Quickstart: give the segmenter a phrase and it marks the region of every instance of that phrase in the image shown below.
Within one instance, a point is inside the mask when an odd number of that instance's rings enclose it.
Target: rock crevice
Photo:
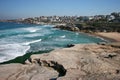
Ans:
[[[108,45],[89,44],[78,44],[74,46],[69,48],[57,49],[50,52],[50,53],[38,54],[32,55],[25,63],[27,64],[12,64],[0,65],[0,80],[119,80],[120,78],[120,48],[112,47]]]
[[[52,68],[58,72],[59,73],[58,77],[65,76],[67,70],[65,69],[63,65],[62,65],[57,62],[53,61],[49,61],[37,59],[35,59],[31,61],[31,59],[28,59],[31,64],[33,64],[31,63],[39,64],[39,66],[43,66]]]

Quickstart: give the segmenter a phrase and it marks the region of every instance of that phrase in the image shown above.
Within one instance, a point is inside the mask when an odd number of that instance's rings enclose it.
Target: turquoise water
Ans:
[[[48,50],[48,51],[53,49],[66,47],[67,44],[73,44],[94,43],[102,42],[104,41],[100,39],[92,36],[88,36],[87,34],[73,32],[62,30],[57,29],[53,28],[53,25],[35,25],[27,24],[9,23],[0,23],[0,62],[2,62],[10,60],[15,58],[16,57],[21,56],[29,52],[35,52]]]

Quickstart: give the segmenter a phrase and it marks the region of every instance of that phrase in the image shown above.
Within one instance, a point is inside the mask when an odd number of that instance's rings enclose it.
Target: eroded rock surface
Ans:
[[[14,64],[0,65],[0,80],[120,80],[120,48],[112,47],[108,45],[87,44],[78,44],[73,47],[69,48],[57,49],[49,53],[32,55],[26,62],[26,64]]]
[[[26,65],[18,64],[9,64],[5,65],[1,65],[0,68],[0,80],[48,80],[54,78],[56,78],[58,76],[58,72],[54,70],[51,68],[49,68],[37,65],[37,64]]]

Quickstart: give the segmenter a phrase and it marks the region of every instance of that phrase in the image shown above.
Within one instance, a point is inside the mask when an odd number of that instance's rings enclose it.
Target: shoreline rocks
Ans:
[[[32,55],[25,63],[27,64],[12,64],[0,65],[0,80],[97,80],[119,80],[120,78],[120,48],[112,47],[110,45],[106,45],[88,44],[78,44],[74,46],[69,48],[57,49],[50,52],[51,53],[38,54]],[[111,57],[112,55],[112,59]]]
[[[79,31],[79,28],[74,26],[70,26],[62,25],[58,25],[53,28],[58,28],[62,30],[75,31],[73,32]]]

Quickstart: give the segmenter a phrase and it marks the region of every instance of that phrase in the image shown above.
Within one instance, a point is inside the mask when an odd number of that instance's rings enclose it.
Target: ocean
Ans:
[[[43,51],[47,51],[55,49],[60,48],[66,47],[66,45],[71,44],[83,44],[103,42],[105,41],[101,39],[96,37],[87,35],[88,34],[74,32],[62,30],[57,29],[53,28],[55,26],[53,25],[39,25],[29,24],[13,23],[1,22],[0,25],[0,63],[3,62],[11,60],[16,58],[16,57],[25,55],[26,53],[28,54],[32,52],[34,53],[36,52]]]

